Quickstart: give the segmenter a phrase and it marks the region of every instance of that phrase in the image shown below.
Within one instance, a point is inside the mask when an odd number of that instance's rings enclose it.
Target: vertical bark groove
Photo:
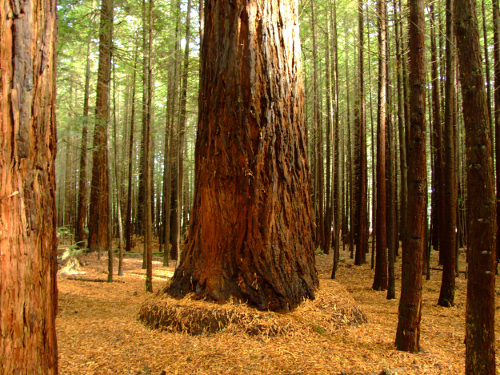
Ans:
[[[55,180],[56,132],[55,105],[56,1],[42,0],[38,2],[27,1],[19,3],[2,1],[0,7],[0,238],[0,374],[58,374],[55,321],[57,308],[56,263],[57,240],[56,235]]]

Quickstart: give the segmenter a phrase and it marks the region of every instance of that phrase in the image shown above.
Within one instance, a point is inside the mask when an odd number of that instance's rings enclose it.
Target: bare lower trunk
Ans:
[[[494,375],[496,371],[495,358],[495,281],[496,239],[497,227],[495,207],[495,191],[493,171],[492,147],[489,128],[489,119],[482,66],[477,19],[475,13],[475,1],[467,0],[455,0],[455,30],[457,41],[461,83],[463,96],[463,114],[466,133],[466,153],[469,232],[468,247],[468,268],[465,342],[466,346],[466,357],[465,370],[466,374]]]
[[[57,309],[56,261],[57,251],[55,191],[56,124],[55,111],[56,92],[55,87],[56,20],[57,16],[56,2],[51,0],[17,2],[1,1],[0,10],[0,177],[0,374],[41,374],[54,375],[58,373],[56,332],[55,321]]]
[[[425,240],[425,218],[427,182],[426,173],[426,133],[425,110],[425,85],[424,44],[425,26],[424,1],[420,0],[410,1],[409,14],[409,29],[408,36],[410,43],[409,57],[410,65],[410,75],[409,80],[411,89],[410,102],[410,138],[408,153],[408,186],[407,209],[408,214],[406,231],[403,243],[402,276],[402,283],[396,339],[396,346],[398,350],[417,352],[420,348],[420,328],[422,301],[422,281],[423,255]]]
[[[186,247],[179,267],[166,291],[177,298],[193,291],[198,297],[224,302],[233,297],[261,309],[284,311],[292,310],[305,298],[313,298],[318,282],[314,262],[312,208],[309,191],[309,170],[306,157],[306,136],[303,118],[303,96],[296,1],[239,0],[234,2],[209,0],[205,2],[205,23],[202,51],[202,76],[199,101],[199,117],[196,147],[196,174],[194,203]]]

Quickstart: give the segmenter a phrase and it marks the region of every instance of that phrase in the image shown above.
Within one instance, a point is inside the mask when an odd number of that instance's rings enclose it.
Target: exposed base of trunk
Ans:
[[[202,299],[219,303],[226,303],[232,301],[236,301],[247,304],[260,310],[268,310],[282,312],[288,312],[294,309],[306,299],[314,300],[317,280],[305,279],[299,279],[295,282],[278,284],[277,280],[270,279],[268,274],[264,277],[254,272],[252,280],[244,280],[243,274],[235,274],[228,278],[224,277],[225,271],[217,276],[204,274],[198,275],[178,269],[174,275],[173,281],[164,289],[165,293],[175,298],[182,298],[190,293],[194,293],[193,299]]]
[[[350,326],[358,326],[368,321],[364,312],[357,304],[344,287],[334,281],[325,280],[321,291],[317,293],[317,298],[313,301],[307,301],[292,313],[284,315],[279,313],[265,312],[258,311],[245,305],[234,302],[221,305],[192,299],[193,295],[188,296],[180,301],[163,296],[159,296],[147,300],[142,306],[139,313],[139,319],[151,328],[177,332],[184,332],[194,335],[205,333],[215,333],[223,330],[227,332],[235,331],[242,332],[252,335],[263,335],[272,336],[314,330],[320,333],[334,333],[343,327]],[[329,308],[336,305],[336,309]]]

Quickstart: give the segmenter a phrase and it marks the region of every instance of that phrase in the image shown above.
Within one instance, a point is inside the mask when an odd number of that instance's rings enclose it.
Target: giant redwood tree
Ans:
[[[469,230],[468,251],[468,268],[466,318],[466,374],[495,374],[495,326],[494,322],[495,304],[495,271],[496,249],[496,206],[491,137],[479,39],[478,25],[475,10],[475,0],[455,0],[455,32],[457,40],[460,75],[463,97],[463,115],[466,134],[466,152]]]
[[[27,1],[19,2],[0,0],[0,242],[0,374],[57,374],[57,349],[55,325],[57,301],[56,274],[57,270],[56,257],[57,245],[56,241],[55,174],[56,136],[55,105],[56,0]]]
[[[195,194],[188,238],[179,266],[165,292],[179,298],[193,291],[199,297],[224,302],[234,297],[260,309],[288,311],[294,308],[305,298],[313,298],[318,282],[314,261],[312,205],[310,195],[310,179],[306,153],[306,135],[303,116],[303,93],[298,22],[298,2],[294,0],[223,0],[205,0],[204,35],[202,43],[198,130],[195,161]]]
[[[397,349],[406,351],[415,352],[419,351],[420,328],[422,301],[422,281],[423,255],[425,240],[425,218],[427,182],[426,175],[426,132],[425,109],[425,88],[424,41],[425,29],[424,0],[409,0],[409,28],[408,32],[409,48],[410,117],[408,159],[408,186],[406,231],[403,241],[402,282],[396,340]]]

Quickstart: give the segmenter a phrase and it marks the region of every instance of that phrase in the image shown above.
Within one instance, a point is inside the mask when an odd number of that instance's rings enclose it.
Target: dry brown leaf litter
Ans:
[[[309,301],[294,312],[296,318],[288,323],[287,332],[278,335],[260,334],[251,335],[234,326],[219,333],[194,335],[184,333],[153,330],[138,321],[138,312],[145,301],[155,300],[145,293],[145,271],[141,270],[142,258],[125,258],[125,276],[114,278],[124,283],[101,283],[72,280],[65,276],[58,276],[59,298],[59,312],[57,320],[60,374],[160,374],[163,369],[168,374],[342,374],[378,374],[384,369],[392,369],[387,373],[410,374],[464,374],[464,319],[466,284],[463,275],[457,281],[456,305],[448,309],[436,306],[439,290],[441,273],[433,270],[431,280],[423,282],[424,299],[421,344],[423,348],[422,353],[414,354],[396,351],[393,345],[397,320],[398,299],[386,301],[384,292],[372,291],[373,272],[368,265],[358,267],[353,265],[346,252],[341,252],[342,261],[337,278],[338,284],[329,280],[332,256],[323,255],[317,256],[317,264],[322,288],[316,301]],[[323,295],[335,296],[345,288],[349,291],[359,307],[365,312],[369,322],[357,326],[326,323],[328,306],[321,306]],[[86,263],[82,277],[93,279],[107,279],[107,259],[97,260],[94,254],[82,257]],[[154,264],[153,288],[158,290],[164,287],[167,278],[173,274],[173,266],[166,268],[158,260]],[[499,339],[500,320],[497,313],[496,330]],[[242,310],[245,320],[253,317]],[[397,290],[398,298],[400,283],[398,273]],[[319,303],[319,313],[313,306]],[[500,354],[497,348],[497,365]]]

